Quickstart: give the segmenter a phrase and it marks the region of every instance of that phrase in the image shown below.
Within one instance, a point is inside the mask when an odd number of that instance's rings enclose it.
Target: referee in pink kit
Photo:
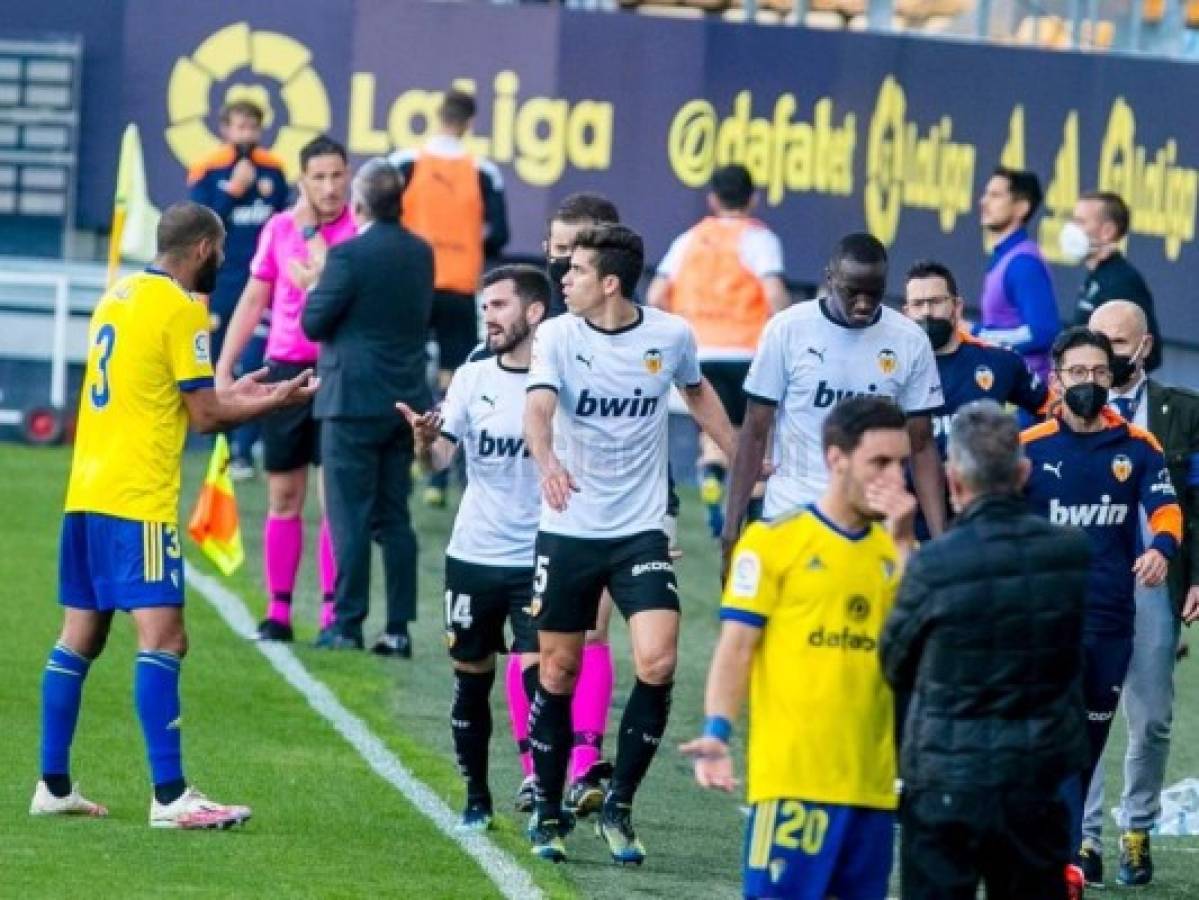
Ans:
[[[345,147],[323,135],[312,140],[300,152],[299,198],[293,208],[273,216],[264,227],[250,269],[250,279],[233,315],[215,373],[218,386],[231,383],[236,360],[268,305],[272,311],[266,351],[270,382],[285,380],[316,363],[319,348],[304,335],[300,322],[309,291],[323,270],[328,249],[355,236],[356,230],[348,205],[349,172]],[[291,602],[304,543],[302,515],[307,491],[309,466],[320,466],[319,428],[309,403],[263,418],[264,466],[268,476],[268,512],[264,527],[264,568],[269,601],[268,613],[257,629],[258,639],[292,641]],[[321,491],[322,522],[319,539],[319,574],[322,596],[320,641],[330,636],[334,612],[335,562]]]

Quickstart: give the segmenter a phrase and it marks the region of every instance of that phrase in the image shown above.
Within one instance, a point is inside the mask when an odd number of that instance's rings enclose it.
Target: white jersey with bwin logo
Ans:
[[[462,561],[482,565],[532,568],[534,561],[534,546],[540,513],[540,488],[536,464],[527,451],[522,432],[528,371],[504,367],[496,356],[463,365],[454,373],[443,407],[443,435],[460,444],[465,457],[468,482],[456,516],[446,555]]]
[[[668,400],[672,384],[687,388],[701,382],[694,335],[683,318],[640,305],[635,323],[611,332],[603,331],[576,315],[561,315],[541,325],[536,333],[528,389],[549,388],[558,394],[558,405],[553,424],[555,452],[580,489],[571,495],[566,511],[556,512],[543,503],[540,528],[545,532],[581,538],[616,538],[661,528],[666,509]]]
[[[772,457],[775,470],[767,481],[764,514],[769,519],[817,501],[828,482],[822,447],[822,427],[827,414],[838,401],[853,395],[870,394],[891,398],[907,413],[931,412],[944,404],[936,361],[928,337],[919,326],[891,308],[881,307],[875,323],[863,328],[851,328],[831,319],[821,299],[798,304],[770,318],[743,386],[749,399],[777,406]]]

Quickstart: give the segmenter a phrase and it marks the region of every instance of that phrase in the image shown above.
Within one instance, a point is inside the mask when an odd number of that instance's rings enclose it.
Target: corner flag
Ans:
[[[117,280],[121,259],[126,258],[141,262],[150,262],[156,253],[156,231],[160,213],[150,202],[139,133],[136,125],[128,124],[123,135],[120,154],[109,248],[107,282],[109,286]]]
[[[217,435],[212,455],[198,499],[188,527],[189,536],[198,543],[205,554],[224,575],[231,575],[244,562],[244,550],[241,538],[233,484],[228,472],[230,457],[229,447],[225,435]]]

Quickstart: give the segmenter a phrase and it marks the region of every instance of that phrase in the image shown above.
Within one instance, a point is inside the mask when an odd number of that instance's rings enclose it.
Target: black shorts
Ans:
[[[313,406],[311,401],[301,405],[286,407],[268,414],[261,419],[264,470],[274,473],[286,472],[312,465],[320,465],[319,422],[313,418]],[[268,382],[277,382],[294,378],[306,369],[315,368],[315,364],[300,364],[267,360]]]
[[[452,371],[460,367],[479,343],[477,316],[478,299],[474,296],[445,291],[434,291],[430,318],[430,330],[438,348],[438,369]]]
[[[479,662],[494,653],[510,652],[504,636],[504,622],[510,620],[513,636],[510,653],[536,653],[538,649],[537,635],[530,613],[533,572],[531,568],[492,566],[470,563],[447,556],[445,571],[445,637],[451,658],[461,662]]]
[[[750,367],[750,361],[734,361],[715,360],[700,362],[701,372],[711,385],[720,399],[734,427],[740,427],[743,421],[746,408],[746,398],[744,390],[744,383]]]
[[[667,536],[661,530],[652,530],[621,538],[588,539],[541,532],[537,535],[533,601],[534,623],[539,631],[579,633],[595,627],[602,590],[608,589],[616,606],[626,620],[642,610],[680,610],[676,577],[669,555]]]

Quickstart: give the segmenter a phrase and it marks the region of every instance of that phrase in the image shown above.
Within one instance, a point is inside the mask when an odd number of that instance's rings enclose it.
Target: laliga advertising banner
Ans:
[[[453,82],[476,92],[481,108],[472,143],[501,166],[508,187],[514,252],[539,252],[545,217],[562,196],[577,189],[599,190],[616,200],[626,221],[645,235],[650,259],[661,258],[671,238],[704,212],[703,189],[716,165],[745,162],[762,190],[759,215],[784,237],[789,276],[815,282],[837,236],[867,228],[891,247],[896,272],[921,256],[939,257],[956,270],[967,298],[977,298],[986,260],[975,202],[993,166],[1001,162],[1039,172],[1048,197],[1035,234],[1054,266],[1063,314],[1072,309],[1081,270],[1060,263],[1056,237],[1080,192],[1098,187],[1122,193],[1134,209],[1129,251],[1156,293],[1163,332],[1176,341],[1199,342],[1199,317],[1191,294],[1199,253],[1194,242],[1199,181],[1199,125],[1178,101],[1199,91],[1199,67],[1191,64],[1018,50],[904,38],[562,11],[555,8],[351,0],[256,0],[183,6],[128,0],[125,19],[124,112],[143,132],[152,199],[162,206],[181,195],[186,166],[216,145],[216,110],[229,97],[250,96],[269,109],[267,142],[291,161],[310,136],[326,131],[345,141],[356,160],[420,143],[428,133],[441,90]]]

